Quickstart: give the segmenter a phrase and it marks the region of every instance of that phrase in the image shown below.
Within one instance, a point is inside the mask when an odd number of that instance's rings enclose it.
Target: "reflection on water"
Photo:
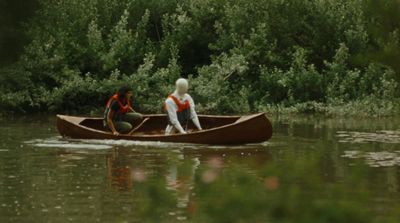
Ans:
[[[122,140],[74,140],[60,138],[54,128],[54,119],[49,117],[16,119],[9,123],[0,122],[0,136],[3,140],[0,145],[0,222],[144,222],[193,222],[207,222],[211,219],[239,219],[242,215],[249,219],[253,216],[260,221],[268,211],[280,206],[280,213],[286,213],[283,201],[287,201],[291,205],[299,204],[298,212],[288,211],[296,217],[321,201],[314,202],[310,192],[318,198],[332,196],[326,188],[342,185],[345,198],[335,195],[335,199],[345,199],[354,203],[358,198],[353,194],[354,187],[345,187],[345,182],[366,182],[364,186],[372,197],[368,206],[374,213],[383,215],[382,210],[394,206],[400,200],[400,148],[398,124],[400,120],[377,120],[373,126],[370,120],[336,120],[308,116],[299,118],[272,118],[275,134],[269,143],[235,146],[219,146],[149,142],[137,142]],[[355,161],[361,161],[367,164],[362,181],[353,176]],[[296,199],[304,195],[308,199]],[[310,200],[309,204],[300,203]]]

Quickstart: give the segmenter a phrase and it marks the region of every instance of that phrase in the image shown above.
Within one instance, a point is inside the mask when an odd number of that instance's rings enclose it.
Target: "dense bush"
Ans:
[[[399,97],[399,70],[393,60],[398,61],[400,49],[400,17],[390,9],[400,6],[399,0],[379,1],[366,0],[312,1],[295,0],[291,1],[271,0],[223,0],[219,1],[203,0],[166,1],[130,0],[39,0],[39,9],[27,26],[27,35],[31,41],[26,47],[18,62],[12,66],[0,69],[0,109],[18,111],[70,111],[83,112],[104,106],[105,101],[121,83],[128,83],[134,87],[139,110],[146,112],[160,112],[163,98],[173,90],[174,80],[181,76],[191,78],[192,93],[201,111],[209,113],[243,113],[257,111],[273,104],[288,106],[304,103],[337,105],[367,99],[371,101],[389,101]]]

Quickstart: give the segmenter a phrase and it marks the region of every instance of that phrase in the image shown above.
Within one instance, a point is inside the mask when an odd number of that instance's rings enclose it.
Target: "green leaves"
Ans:
[[[235,80],[241,79],[248,68],[245,58],[241,55],[232,55],[222,54],[217,58],[215,59],[211,65],[202,67],[198,69],[199,76],[192,81],[194,96],[198,102],[198,107],[205,112],[210,112],[217,111],[221,113],[247,112],[250,110],[248,102],[248,94],[249,94],[247,86],[243,86],[242,83],[236,83]]]
[[[99,106],[99,102],[107,99],[86,101],[76,100],[75,88],[82,88],[81,94],[90,98],[96,98],[91,94],[98,94],[102,97],[107,97],[119,83],[128,83],[137,88],[137,97],[145,112],[158,112],[165,96],[172,91],[175,79],[179,77],[191,77],[192,87],[191,91],[201,112],[218,113],[247,113],[274,104],[289,106],[299,103],[341,103],[373,97],[386,100],[399,96],[398,50],[400,29],[396,12],[397,0],[388,1],[352,0],[327,1],[235,0],[208,1],[186,0],[182,1],[170,0],[161,1],[149,0],[82,0],[60,1],[40,0],[41,4],[37,14],[27,26],[27,34],[31,40],[12,73],[21,73],[24,84],[15,83],[16,78],[5,74],[0,89],[13,96],[13,87],[22,87],[35,109],[78,109],[83,106]],[[93,89],[75,80],[86,81],[87,73],[91,76]],[[74,102],[64,106],[65,94]],[[52,96],[55,89],[63,93]]]

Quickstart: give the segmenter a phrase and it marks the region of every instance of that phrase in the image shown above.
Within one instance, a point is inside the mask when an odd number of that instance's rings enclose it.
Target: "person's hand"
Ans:
[[[120,135],[120,133],[116,131],[115,132],[114,130],[113,135],[118,136]]]
[[[126,97],[128,100],[132,98],[133,94],[132,93],[128,93],[127,95],[126,93]]]

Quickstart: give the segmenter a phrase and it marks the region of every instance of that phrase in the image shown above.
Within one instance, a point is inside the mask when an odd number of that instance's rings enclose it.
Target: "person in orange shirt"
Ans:
[[[104,114],[104,126],[110,129],[113,134],[116,135],[127,133],[132,130],[134,125],[142,120],[143,116],[139,113],[135,112],[132,106],[132,102],[131,100],[133,93],[131,88],[127,86],[122,86],[117,93],[110,97],[110,99],[108,100]]]

